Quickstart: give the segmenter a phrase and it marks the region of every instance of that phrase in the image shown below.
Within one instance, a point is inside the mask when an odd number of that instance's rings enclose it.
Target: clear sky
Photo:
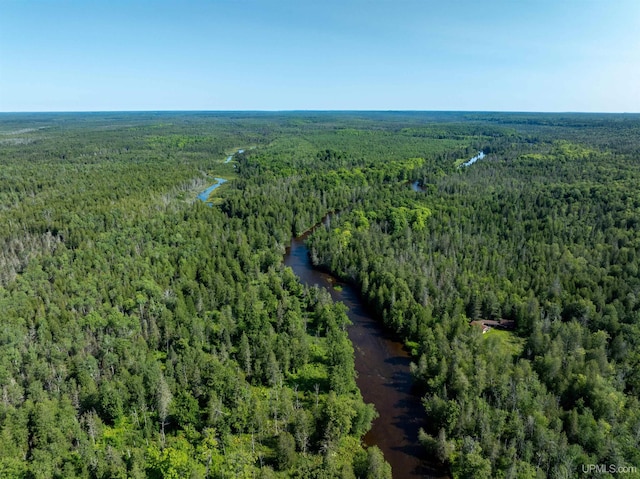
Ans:
[[[640,0],[212,0],[208,1],[148,0],[0,0],[0,111],[209,110],[452,110],[640,112]]]

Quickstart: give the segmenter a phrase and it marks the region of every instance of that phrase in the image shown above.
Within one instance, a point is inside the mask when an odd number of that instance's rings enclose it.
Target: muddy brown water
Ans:
[[[317,285],[328,289],[334,301],[340,301],[347,305],[349,318],[353,324],[347,330],[355,350],[355,367],[358,374],[357,383],[365,402],[374,404],[379,416],[373,423],[372,428],[364,437],[365,444],[378,446],[391,466],[394,479],[429,478],[448,478],[447,474],[435,461],[425,457],[424,452],[418,441],[418,432],[423,423],[424,413],[419,398],[412,389],[412,379],[410,371],[410,357],[403,344],[395,340],[370,313],[354,288],[338,281],[331,275],[314,268],[310,260],[305,240],[309,232],[293,240],[284,257],[285,265],[290,266],[302,282],[310,286]],[[334,285],[340,285],[340,290],[335,290]]]

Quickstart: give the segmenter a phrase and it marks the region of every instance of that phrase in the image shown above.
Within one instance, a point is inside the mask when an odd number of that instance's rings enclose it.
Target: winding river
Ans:
[[[449,479],[437,463],[425,457],[424,451],[418,441],[418,431],[423,423],[424,413],[419,397],[412,390],[412,377],[410,371],[410,357],[402,343],[395,340],[370,313],[354,288],[347,284],[338,282],[333,276],[315,269],[311,263],[305,240],[312,231],[324,223],[320,223],[305,234],[293,239],[285,254],[284,263],[292,269],[302,282],[308,285],[318,285],[328,289],[334,301],[341,301],[348,307],[347,313],[352,324],[348,329],[348,335],[355,349],[355,367],[358,374],[357,383],[365,402],[374,404],[379,415],[364,438],[365,444],[378,446],[391,466],[394,478],[401,479],[430,478]],[[205,203],[213,191],[228,180],[215,177],[216,182],[197,196]],[[411,184],[414,191],[421,191],[418,181]],[[232,160],[232,155],[226,158],[225,164]],[[333,287],[338,284],[342,287],[338,290]]]
[[[232,161],[233,157],[236,153],[230,155],[225,159],[224,163],[228,163]],[[244,149],[240,149],[236,152],[239,154],[243,153],[244,151]]]
[[[226,182],[228,181],[223,178],[214,178],[216,183],[212,185],[197,195],[197,198],[204,202],[208,202],[207,201],[209,197],[212,192]],[[229,163],[233,158],[236,154],[240,154],[244,152],[244,149],[238,149],[237,152],[230,155],[225,159],[224,163]],[[210,207],[213,204],[207,203]]]
[[[355,289],[349,285],[339,282],[332,276],[315,269],[311,263],[305,241],[310,231],[293,240],[284,257],[285,265],[290,266],[303,283],[322,286],[328,289],[334,301],[340,301],[347,305],[349,318],[353,324],[347,330],[355,350],[355,366],[358,374],[357,383],[365,401],[374,404],[380,416],[373,423],[372,429],[364,436],[365,444],[378,446],[391,466],[394,478],[448,478],[436,463],[428,461],[418,440],[418,432],[423,420],[424,412],[419,399],[412,391],[412,377],[410,371],[410,358],[402,343],[391,339],[389,334],[369,312]],[[335,284],[341,285],[341,291],[334,288]]]
[[[223,178],[214,178],[216,181],[216,183],[212,185],[197,195],[198,199],[206,203],[211,193],[216,189],[226,182],[227,182],[227,180]]]

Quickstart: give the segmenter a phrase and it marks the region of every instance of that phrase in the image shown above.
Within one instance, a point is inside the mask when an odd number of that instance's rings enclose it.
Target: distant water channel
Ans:
[[[424,456],[424,451],[418,441],[418,431],[423,424],[424,412],[419,398],[412,392],[412,377],[410,371],[410,358],[402,343],[391,339],[380,323],[367,310],[355,289],[348,285],[337,281],[333,276],[315,269],[311,263],[305,241],[310,232],[293,240],[284,257],[285,265],[290,266],[304,284],[327,287],[334,301],[340,301],[347,305],[349,318],[353,324],[347,330],[355,350],[355,366],[358,374],[357,383],[365,402],[373,403],[380,416],[374,421],[371,431],[364,436],[365,444],[378,446],[392,467],[393,477],[397,479],[428,478],[448,478],[442,470]],[[333,288],[337,283],[342,287],[340,291]]]
[[[225,163],[227,163],[231,162],[235,153],[231,155],[230,155],[226,158]],[[243,153],[244,151],[244,149],[240,149],[236,152],[239,154]]]
[[[461,164],[460,166],[462,167],[464,166],[465,167],[469,166],[473,164],[477,161],[482,159],[486,156],[485,155],[483,151],[480,151],[477,155],[473,157],[466,162]]]
[[[227,180],[222,178],[214,178],[217,182],[206,189],[196,196],[201,200],[201,201],[206,202],[212,192],[226,182],[227,182]]]
[[[203,202],[207,202],[209,197],[212,192],[226,182],[228,180],[221,178],[214,178],[216,183],[212,185],[196,196]],[[236,154],[243,153],[245,149],[239,149],[237,152],[230,155],[225,159],[224,163],[230,163],[235,155]],[[211,203],[206,203],[208,204],[211,206]]]
[[[482,159],[486,156],[482,150],[478,154],[467,161],[459,165],[458,168],[465,167],[469,166]],[[419,180],[411,182],[411,187],[413,191],[418,192],[424,192],[426,191],[425,187],[421,184]]]

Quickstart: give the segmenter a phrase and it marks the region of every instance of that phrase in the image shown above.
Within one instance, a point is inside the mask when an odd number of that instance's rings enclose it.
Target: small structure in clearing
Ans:
[[[500,319],[502,320],[477,320],[470,323],[471,325],[478,326],[482,328],[482,333],[484,334],[488,332],[492,328],[500,329],[505,330],[515,330],[515,320]]]

